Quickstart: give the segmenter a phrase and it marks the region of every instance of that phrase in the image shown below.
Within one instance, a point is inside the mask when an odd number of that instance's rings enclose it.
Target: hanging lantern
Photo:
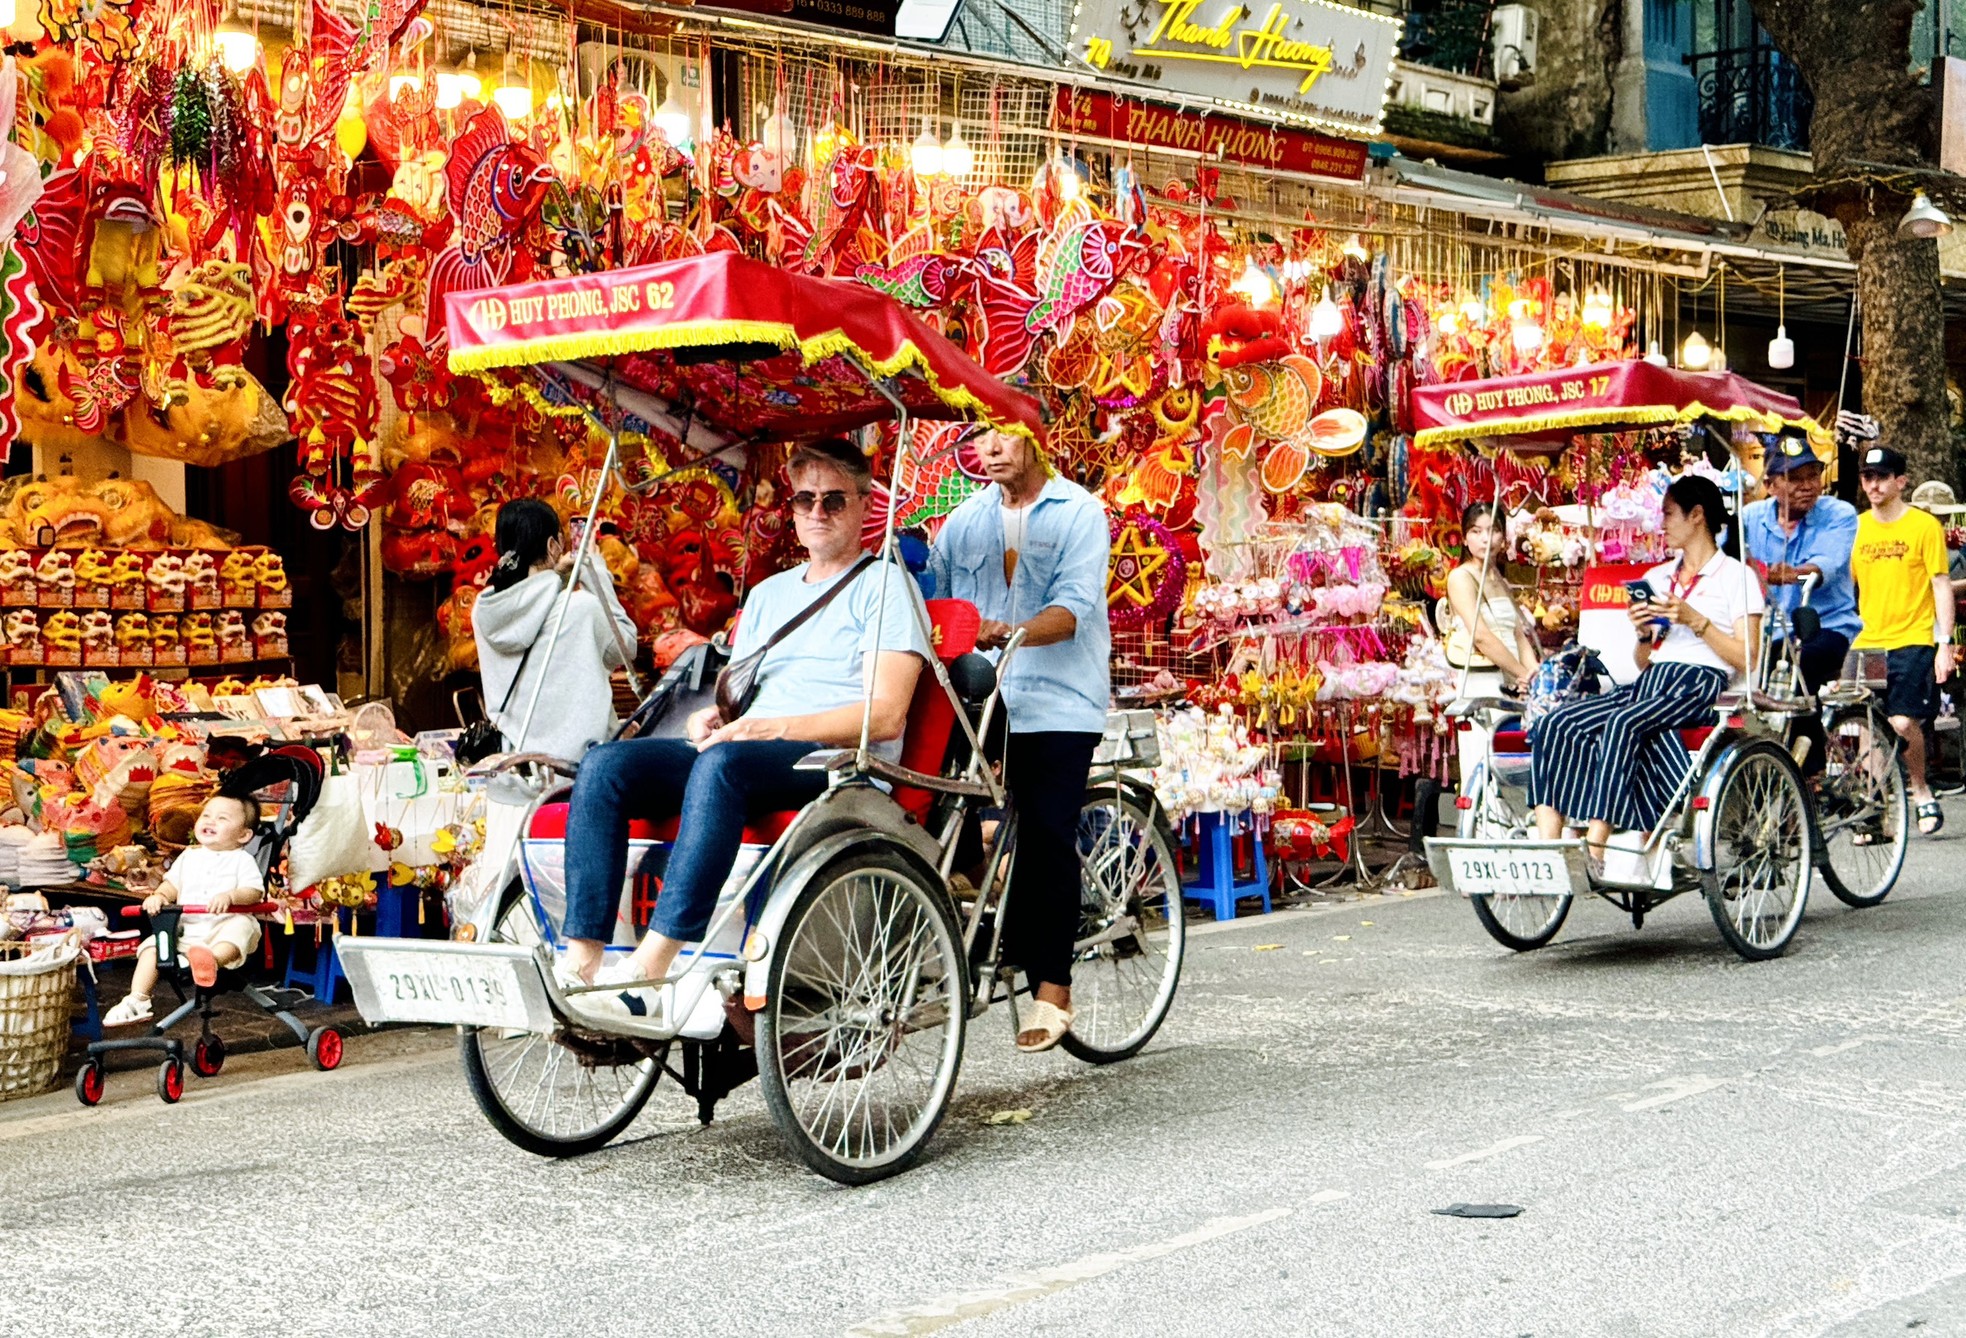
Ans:
[[[524,120],[531,116],[533,107],[533,92],[529,85],[517,84],[505,84],[493,90],[491,94],[492,103],[504,114],[508,121]]]
[[[1681,351],[1680,362],[1682,367],[1696,371],[1706,369],[1712,359],[1712,347],[1696,328],[1685,340]]]
[[[1610,293],[1601,287],[1593,286],[1587,291],[1582,308],[1581,321],[1586,328],[1600,331],[1608,328],[1613,318],[1613,305]]]
[[[344,155],[351,164],[361,156],[367,142],[367,129],[358,92],[355,88],[351,87],[343,110],[334,127],[335,141]]]

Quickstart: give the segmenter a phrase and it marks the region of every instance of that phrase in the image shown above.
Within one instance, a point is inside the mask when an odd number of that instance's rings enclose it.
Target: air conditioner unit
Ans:
[[[1505,87],[1521,86],[1532,81],[1536,64],[1540,15],[1526,4],[1511,3],[1497,6],[1492,13],[1492,50],[1497,82]]]
[[[696,79],[690,56],[597,41],[579,43],[576,49],[577,88],[582,100],[591,97],[608,69],[619,66],[621,88],[645,92],[653,103],[661,103],[673,86],[686,107],[693,102]]]

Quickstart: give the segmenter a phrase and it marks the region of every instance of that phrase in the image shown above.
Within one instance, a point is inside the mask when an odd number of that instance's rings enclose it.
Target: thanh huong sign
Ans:
[[[1185,95],[1269,110],[1334,128],[1370,135],[1379,131],[1402,21],[1316,0],[1081,0],[1074,25],[1074,51],[1092,67],[1110,75],[1159,88],[1171,96]]]

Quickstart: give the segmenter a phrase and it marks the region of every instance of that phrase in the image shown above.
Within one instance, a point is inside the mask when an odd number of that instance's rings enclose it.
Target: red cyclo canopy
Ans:
[[[731,253],[721,252],[639,267],[445,295],[450,367],[456,372],[551,363],[577,389],[615,393],[622,406],[676,435],[711,432],[729,441],[810,439],[897,417],[896,407],[868,383],[879,376],[913,418],[974,420],[1036,439],[1043,433],[1037,403],[993,378],[957,347],[887,296],[860,284],[802,276]]]
[[[1800,429],[1820,443],[1829,437],[1793,398],[1727,372],[1685,372],[1633,359],[1485,380],[1447,383],[1414,389],[1411,400],[1416,446],[1425,447],[1453,440],[1505,437],[1532,443],[1560,444],[1577,433],[1619,431],[1708,418],[1746,424],[1758,431],[1774,432],[1786,427]]]

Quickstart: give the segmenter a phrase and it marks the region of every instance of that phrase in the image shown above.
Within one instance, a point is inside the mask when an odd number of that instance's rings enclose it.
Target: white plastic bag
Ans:
[[[349,773],[325,776],[319,798],[289,843],[289,879],[292,890],[303,891],[329,878],[365,872],[370,868],[372,847],[357,779]]]

